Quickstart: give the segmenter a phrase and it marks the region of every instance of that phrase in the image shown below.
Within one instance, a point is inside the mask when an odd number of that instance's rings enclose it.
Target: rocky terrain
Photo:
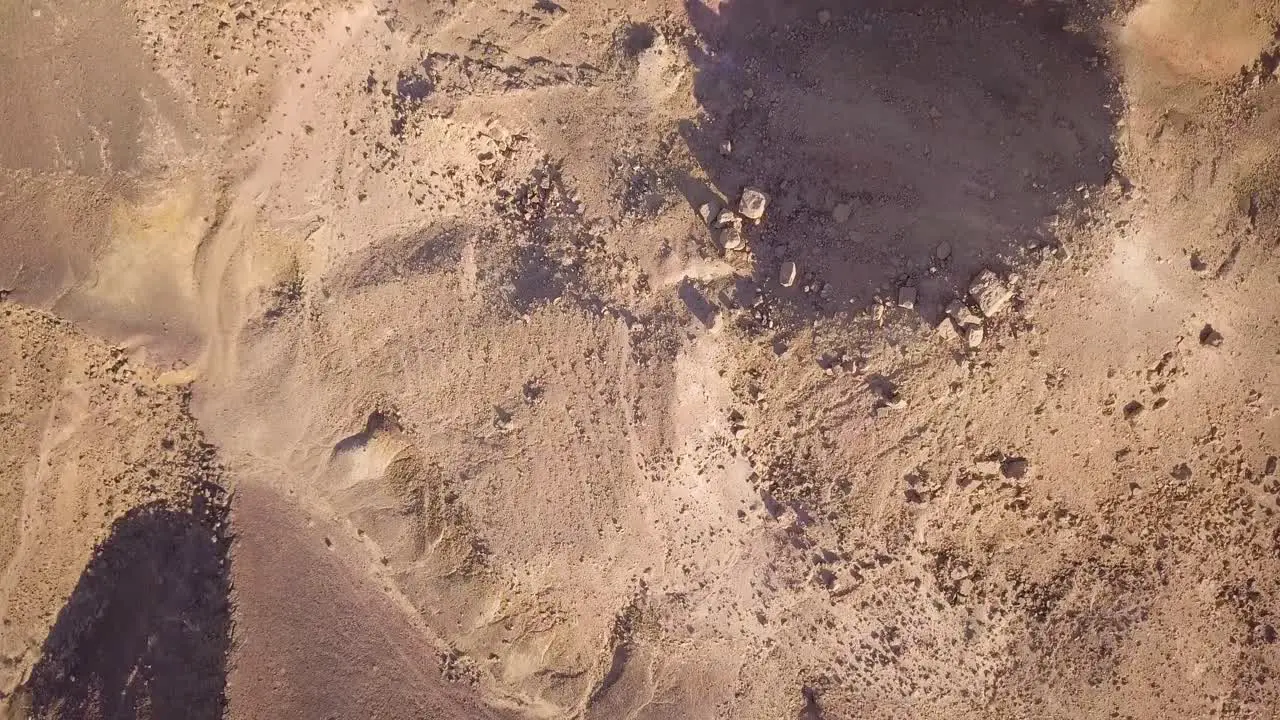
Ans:
[[[1280,10],[1274,2],[978,0],[523,2],[237,0],[209,3],[20,0],[1,9],[0,298],[0,702],[10,718],[1056,718],[1271,717],[1280,703],[1280,303]]]

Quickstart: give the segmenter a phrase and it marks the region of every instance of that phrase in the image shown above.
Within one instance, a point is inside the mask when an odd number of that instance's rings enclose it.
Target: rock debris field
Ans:
[[[0,714],[3,718],[757,719],[1273,718],[1280,706],[1280,11],[1273,0],[974,0],[647,0],[343,1],[15,0],[0,11]]]

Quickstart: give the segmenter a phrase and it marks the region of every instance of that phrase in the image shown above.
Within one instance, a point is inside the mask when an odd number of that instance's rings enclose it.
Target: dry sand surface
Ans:
[[[1268,0],[688,0],[75,1],[15,0],[0,6],[0,717],[17,718],[629,718],[1276,718],[1280,695],[1280,6]]]

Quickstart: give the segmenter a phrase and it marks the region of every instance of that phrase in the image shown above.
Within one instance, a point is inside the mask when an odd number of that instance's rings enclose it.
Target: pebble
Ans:
[[[851,215],[852,207],[846,203],[839,203],[834,208],[832,212],[832,218],[837,223],[844,223],[848,221]]]
[[[731,154],[732,150],[732,143],[730,139],[725,139],[720,143],[719,150],[721,154],[727,156]]]
[[[824,9],[818,11],[817,17],[819,24],[825,25],[829,23],[831,19],[831,11]]]
[[[938,245],[935,251],[935,256],[940,260],[946,260],[951,255],[951,247],[950,243],[946,241],[942,241]]]
[[[987,317],[991,317],[1001,311],[1009,302],[1012,298],[1013,292],[995,273],[986,268],[972,282],[969,289],[969,294],[977,303],[982,314]]]
[[[739,213],[746,218],[753,220],[759,220],[764,216],[766,207],[768,202],[768,196],[760,189],[753,187],[748,187],[743,190],[739,203]]]
[[[795,282],[797,275],[797,265],[792,261],[787,261],[782,264],[779,278],[780,282],[783,287],[791,287]]]

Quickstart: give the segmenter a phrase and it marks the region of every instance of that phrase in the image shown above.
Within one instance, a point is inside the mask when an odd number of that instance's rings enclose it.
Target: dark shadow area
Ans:
[[[226,500],[220,488],[210,485],[185,508],[158,501],[135,509],[114,523],[107,539],[98,547],[66,605],[62,608],[24,690],[33,717],[67,719],[217,719],[223,717],[230,630],[228,543],[226,536]]]
[[[465,225],[449,223],[432,223],[406,234],[380,239],[352,255],[332,277],[330,284],[335,287],[357,290],[373,287],[390,282],[426,276],[435,273],[452,271],[460,261],[467,238],[472,229]]]
[[[714,325],[717,310],[715,306],[704,297],[702,293],[687,279],[679,285],[678,295],[692,315],[697,318],[700,323],[709,328]]]
[[[1114,82],[1089,29],[1096,26],[1082,4],[1005,0],[799,0],[724,0],[715,10],[699,0],[688,0],[688,12],[700,39],[688,49],[696,69],[695,94],[704,114],[699,123],[682,128],[690,149],[717,189],[734,202],[746,185],[760,187],[772,197],[763,223],[746,231],[756,262],[755,280],[778,306],[804,318],[866,307],[877,297],[896,298],[900,286],[917,287],[916,311],[933,321],[982,268],[1007,269],[1027,250],[1053,247],[1045,224],[1068,197],[1106,183],[1113,166]],[[793,287],[781,287],[778,270],[789,260],[800,270]],[[688,197],[695,208],[704,198]]]

